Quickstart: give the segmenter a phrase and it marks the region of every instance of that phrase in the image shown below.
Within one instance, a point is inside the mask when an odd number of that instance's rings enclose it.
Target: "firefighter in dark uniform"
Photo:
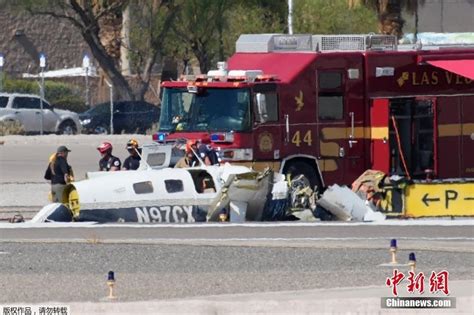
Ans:
[[[51,157],[47,168],[45,174],[44,178],[51,181],[51,198],[52,202],[63,202],[63,192],[65,187],[67,183],[73,181],[73,172],[71,166],[68,164],[67,159],[68,153],[71,152],[66,146],[61,146],[57,148],[57,153]]]
[[[100,153],[102,157],[99,162],[99,171],[117,171],[121,169],[121,163],[120,159],[112,155],[112,144],[108,142],[103,142],[97,149]]]
[[[208,145],[204,144],[200,144],[202,145],[199,145],[198,152],[201,159],[207,165],[219,165],[220,163],[219,155],[218,155],[216,150]]]
[[[125,160],[123,164],[123,170],[137,170],[139,167],[141,158],[139,154],[139,146],[138,141],[134,139],[130,139],[127,143],[126,147],[129,153],[129,155]]]

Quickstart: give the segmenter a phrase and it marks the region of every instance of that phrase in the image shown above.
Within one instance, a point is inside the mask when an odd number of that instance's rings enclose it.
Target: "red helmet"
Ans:
[[[103,154],[104,153],[106,153],[108,151],[112,152],[112,144],[108,142],[104,142],[100,144],[97,148],[98,151]]]
[[[187,140],[186,143],[185,149],[186,153],[189,153],[193,151],[194,149],[196,152],[196,147],[197,141],[195,140]]]

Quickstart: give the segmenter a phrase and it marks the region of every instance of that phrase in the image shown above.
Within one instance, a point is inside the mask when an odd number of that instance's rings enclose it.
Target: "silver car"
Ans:
[[[0,122],[10,121],[19,122],[27,133],[39,133],[43,124],[43,133],[74,134],[80,133],[82,127],[79,121],[78,114],[67,110],[54,109],[48,102],[43,99],[42,104],[43,111],[41,108],[41,98],[37,95],[13,93],[0,93]]]

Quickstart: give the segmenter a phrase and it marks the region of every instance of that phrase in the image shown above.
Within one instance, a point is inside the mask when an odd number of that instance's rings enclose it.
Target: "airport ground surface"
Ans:
[[[65,145],[72,151],[68,157],[69,164],[73,167],[76,179],[80,180],[85,178],[85,173],[89,171],[97,171],[100,155],[96,148],[103,141],[110,141],[114,148],[113,153],[123,161],[127,155],[125,147],[128,140],[133,137],[138,140],[140,144],[151,142],[151,136],[139,135],[80,135],[68,136],[47,135],[43,136],[10,136],[0,137],[0,143],[4,142],[0,147],[0,183],[2,187],[0,191],[0,220],[10,216],[20,210],[26,217],[30,217],[48,202],[47,197],[50,186],[48,182],[43,178],[50,155],[55,152],[58,146]]]
[[[363,313],[380,312],[380,297],[391,295],[390,288],[384,286],[386,278],[392,276],[392,267],[380,266],[390,261],[388,246],[390,238],[397,238],[399,247],[397,259],[403,265],[396,267],[406,274],[410,268],[406,265],[410,251],[417,255],[417,272],[423,271],[427,279],[432,271],[449,270],[451,294],[459,302],[456,312],[470,313],[473,307],[474,251],[472,244],[473,225],[468,220],[447,221],[443,227],[435,221],[427,221],[422,225],[404,222],[408,225],[369,225],[341,223],[325,225],[321,223],[304,224],[224,225],[157,225],[149,226],[127,225],[122,226],[62,225],[43,227],[4,223],[0,224],[0,282],[2,289],[0,304],[57,302],[73,306],[87,314],[102,306],[107,292],[106,280],[108,271],[115,271],[118,301],[128,307],[143,308],[151,302],[172,312],[208,313],[212,304],[212,313],[225,313],[226,301],[244,312],[256,312],[255,308],[246,309],[250,300],[270,305],[262,311],[272,313],[278,310],[293,314],[291,309],[274,308],[283,301],[298,301],[302,313],[319,313],[310,307],[325,295],[318,305],[329,312],[352,311],[357,304]],[[406,293],[406,287],[399,286],[399,291]],[[172,308],[172,301],[181,308]],[[272,296],[267,292],[280,292]]]
[[[16,224],[0,223],[0,306],[15,303],[46,303],[54,301],[71,306],[72,314],[115,313],[190,313],[211,314],[244,313],[324,313],[342,312],[380,313],[380,298],[392,294],[384,282],[392,274],[392,267],[379,266],[390,261],[388,246],[391,238],[397,238],[399,247],[398,257],[399,263],[406,264],[411,251],[417,255],[417,271],[423,271],[427,279],[432,271],[449,270],[452,297],[457,299],[457,309],[435,311],[443,313],[473,313],[474,309],[474,227],[473,220],[459,220],[390,220],[382,224],[342,223],[290,223],[233,225],[229,224],[173,225],[91,225],[87,224],[35,226],[27,223]],[[62,143],[72,150],[70,161],[78,175],[95,168],[99,157],[94,147],[103,140],[111,140],[121,158],[125,157],[124,145],[130,136],[122,135],[113,137],[89,136],[3,137],[4,144],[0,146],[0,212],[16,209],[38,209],[46,203],[47,184],[42,179],[47,157]],[[103,302],[107,294],[106,277],[109,270],[115,271],[117,302]],[[398,310],[386,312],[410,314],[415,310]],[[408,266],[404,265],[397,268],[407,274]],[[406,288],[399,286],[399,291],[406,292]]]

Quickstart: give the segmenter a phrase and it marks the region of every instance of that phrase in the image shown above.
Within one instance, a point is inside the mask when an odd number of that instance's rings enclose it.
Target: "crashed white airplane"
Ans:
[[[35,222],[51,222],[92,221],[101,223],[110,222],[130,222],[147,223],[164,222],[168,223],[181,222],[200,222],[226,220],[232,222],[261,221],[267,199],[271,199],[271,192],[274,181],[284,181],[283,177],[268,171],[259,173],[243,166],[234,166],[227,164],[220,166],[207,166],[188,168],[169,168],[172,157],[170,146],[156,145],[143,146],[142,164],[139,170],[122,172],[96,172],[88,173],[88,178],[82,181],[74,182],[67,185],[63,197],[63,203],[48,204],[31,220]]]
[[[372,209],[366,202],[348,188],[335,185],[330,187],[314,202],[308,202],[315,197],[312,190],[300,185],[297,177],[289,186],[283,175],[269,171],[256,172],[247,167],[227,164],[220,166],[208,166],[185,168],[169,168],[183,155],[174,146],[166,145],[152,144],[142,146],[142,160],[139,170],[122,172],[89,172],[85,180],[71,183],[66,186],[61,203],[55,203],[44,206],[31,222],[54,222],[91,221],[101,223],[118,222],[155,223],[175,223],[221,221],[239,222],[250,221],[268,221],[301,219],[308,220],[332,220],[377,221],[386,219],[383,214]],[[305,218],[301,217],[300,210],[309,211]]]

